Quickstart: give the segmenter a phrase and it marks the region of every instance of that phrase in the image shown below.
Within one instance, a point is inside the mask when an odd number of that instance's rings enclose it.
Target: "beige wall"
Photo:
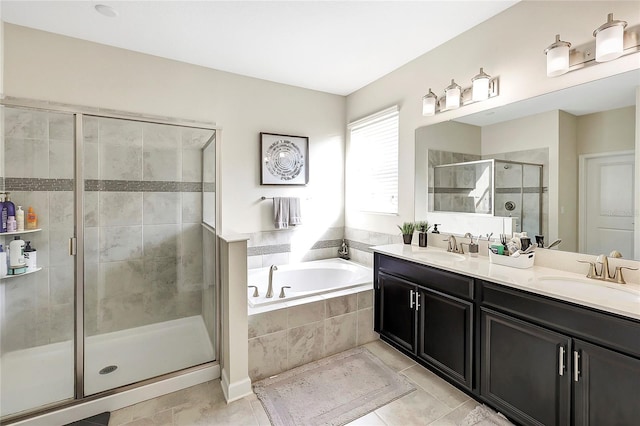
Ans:
[[[598,153],[630,150],[634,150],[635,144],[635,106],[622,108],[577,117],[577,154],[591,154]]]
[[[5,95],[211,122],[215,121],[222,129],[222,192],[224,201],[222,208],[223,231],[250,232],[273,229],[270,204],[258,201],[261,196],[299,196],[308,199],[303,209],[305,224],[319,230],[344,224],[344,167],[345,97],[255,79],[26,28],[5,23],[5,52],[4,85]],[[310,178],[308,187],[260,187],[258,137],[260,131],[310,136]]]
[[[633,69],[638,68],[637,54],[554,78],[547,78],[544,49],[553,42],[555,34],[560,33],[563,39],[578,45],[592,41],[592,31],[604,22],[609,12],[628,20],[630,27],[638,24],[638,2],[522,1],[491,19],[477,26],[347,97],[347,121],[351,121],[395,104],[400,105],[399,194],[399,216],[383,216],[346,211],[346,225],[374,231],[395,233],[395,224],[414,219],[414,131],[419,127],[451,119]],[[452,78],[466,87],[481,66],[492,76],[500,76],[500,96],[484,102],[430,117],[421,116],[421,98],[431,86],[440,96]]]
[[[577,117],[560,110],[559,115],[559,159],[558,180],[560,184],[558,188],[558,238],[562,239],[562,251],[578,252],[578,168],[577,145]]]

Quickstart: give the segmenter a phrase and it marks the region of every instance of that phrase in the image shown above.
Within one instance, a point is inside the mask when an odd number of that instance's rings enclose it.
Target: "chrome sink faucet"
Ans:
[[[267,292],[265,296],[267,298],[272,298],[273,296],[273,272],[277,270],[278,270],[277,266],[272,264],[269,270],[268,283],[268,287]]]
[[[450,235],[448,239],[442,240],[448,242],[447,252],[457,253],[464,254],[463,248],[462,245],[458,246],[457,241],[454,235]]]
[[[590,265],[589,270],[586,276],[588,278],[617,283],[618,284],[626,284],[622,272],[623,269],[638,270],[635,268],[620,266],[615,267],[615,272],[612,274],[609,267],[609,260],[607,255],[602,254],[596,257],[595,262],[587,261],[578,261],[582,263],[587,263]],[[620,257],[619,253],[614,251],[611,255],[615,257]],[[600,271],[598,271],[597,264],[601,265]],[[613,253],[619,254],[617,256]]]

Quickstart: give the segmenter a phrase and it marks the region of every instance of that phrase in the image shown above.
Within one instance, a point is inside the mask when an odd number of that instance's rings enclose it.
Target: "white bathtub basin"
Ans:
[[[537,287],[563,294],[568,296],[577,295],[591,299],[598,300],[617,301],[640,304],[640,293],[634,290],[625,288],[624,285],[594,280],[563,277],[546,276],[539,278]]]

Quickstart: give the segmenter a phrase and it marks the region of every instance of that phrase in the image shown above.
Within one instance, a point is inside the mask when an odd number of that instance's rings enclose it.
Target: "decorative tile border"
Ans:
[[[291,252],[291,244],[279,244],[259,246],[249,247],[247,249],[247,256],[253,256],[266,255],[270,254],[287,253]],[[333,240],[322,240],[318,241],[312,245],[311,250],[316,249],[328,248],[341,247],[342,239],[335,239]]]
[[[97,180],[85,180],[85,191],[129,192],[202,192],[204,185],[200,182],[152,181]],[[75,188],[75,179],[67,179],[31,178],[15,178],[7,177],[2,179],[0,185],[7,191],[73,191]],[[215,190],[215,184],[206,184],[212,187],[211,193]]]
[[[363,251],[368,253],[372,253],[371,247],[376,244],[365,243],[357,241],[347,239],[346,241],[349,248],[349,249],[353,249]]]
[[[474,188],[460,188],[438,187],[428,187],[428,193],[433,194],[467,194]],[[495,192],[498,194],[507,194],[520,193],[520,187],[506,187],[504,188],[495,188]],[[540,191],[540,187],[523,187],[523,193],[544,193],[548,191],[548,187],[542,187],[542,191]]]
[[[6,177],[4,180],[4,189],[7,191],[74,191],[74,179],[59,179],[37,178],[16,178]]]
[[[187,182],[165,181],[136,181],[114,180],[85,180],[85,191],[98,191],[121,192],[202,192],[203,186],[201,182]]]
[[[215,192],[215,183],[211,182],[205,182],[201,185],[203,185],[203,192]]]

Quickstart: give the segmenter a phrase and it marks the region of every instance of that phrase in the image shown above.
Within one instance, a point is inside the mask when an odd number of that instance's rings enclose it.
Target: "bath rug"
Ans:
[[[501,414],[495,412],[484,405],[479,405],[472,410],[463,420],[458,426],[472,426],[476,425],[481,426],[512,426],[514,425]]]
[[[372,411],[415,390],[415,388],[407,379],[393,371],[364,348],[356,348],[296,368],[276,376],[259,381],[254,386],[254,391],[262,403],[272,424],[276,426],[301,425],[344,425]]]

